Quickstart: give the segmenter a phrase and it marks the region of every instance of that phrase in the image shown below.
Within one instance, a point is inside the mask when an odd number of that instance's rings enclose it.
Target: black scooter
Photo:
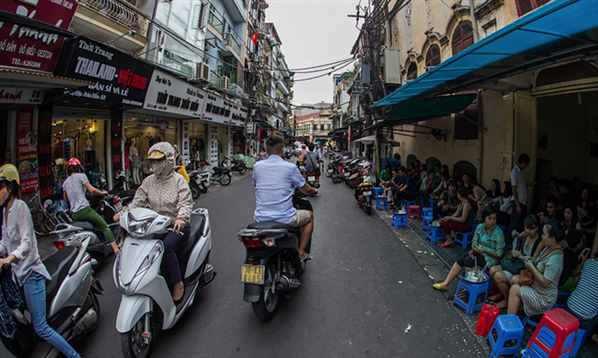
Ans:
[[[241,280],[244,285],[243,299],[247,302],[251,303],[255,314],[261,321],[266,322],[271,320],[275,315],[282,294],[287,294],[301,287],[300,279],[305,270],[305,264],[301,260],[298,253],[299,237],[299,229],[288,225],[271,222],[253,223],[239,233],[239,237],[246,249],[246,258],[241,270]],[[293,202],[296,208],[313,211],[311,203],[299,195],[295,195]],[[311,249],[311,241],[307,248],[308,253]]]

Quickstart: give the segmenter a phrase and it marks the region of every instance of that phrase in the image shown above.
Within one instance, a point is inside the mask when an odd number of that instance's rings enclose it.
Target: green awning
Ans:
[[[462,94],[460,95],[442,96],[425,99],[418,99],[405,102],[395,106],[385,115],[387,118],[381,126],[401,124],[419,120],[445,116],[463,111],[468,106],[476,99],[477,94]]]

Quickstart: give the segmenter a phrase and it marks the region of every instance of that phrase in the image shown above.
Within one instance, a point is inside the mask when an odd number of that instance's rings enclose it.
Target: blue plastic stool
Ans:
[[[466,314],[472,314],[480,310],[482,305],[485,301],[489,288],[489,280],[481,283],[475,283],[467,281],[461,278],[456,289],[454,299],[454,304],[464,310]]]
[[[403,200],[401,203],[402,206],[406,211],[409,206],[416,205],[416,203],[415,201],[411,201]]]
[[[382,187],[378,186],[374,187],[373,187],[372,191],[375,195],[377,197],[383,194],[384,190]]]
[[[393,227],[398,229],[400,228],[404,228],[408,226],[408,218],[406,213],[400,213],[396,212],[393,214],[392,221],[392,225]]]
[[[465,249],[467,249],[469,245],[471,245],[472,240],[473,236],[473,232],[469,232],[465,233],[457,233],[455,240],[455,242],[461,246]]]
[[[428,233],[427,238],[431,243],[435,244],[443,240],[444,236],[444,231],[439,227],[430,227],[430,229]]]
[[[422,208],[422,219],[425,232],[430,227],[432,223],[434,218],[433,213],[433,208],[431,207],[426,207]]]
[[[499,315],[495,321],[487,337],[491,352],[490,353],[489,358],[497,358],[503,355],[511,355],[518,356],[523,342],[524,331],[524,327],[517,315],[511,314],[504,315]]]
[[[386,210],[388,207],[388,202],[384,196],[376,196],[376,210]]]

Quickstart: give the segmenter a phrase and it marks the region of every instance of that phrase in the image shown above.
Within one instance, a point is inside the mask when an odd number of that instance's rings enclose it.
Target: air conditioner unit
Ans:
[[[198,80],[205,81],[209,81],[209,74],[210,70],[208,65],[204,63],[201,62],[196,64],[196,68],[195,79]]]

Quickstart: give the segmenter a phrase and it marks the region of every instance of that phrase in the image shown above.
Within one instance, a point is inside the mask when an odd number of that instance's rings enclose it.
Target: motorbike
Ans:
[[[231,172],[237,172],[241,175],[243,175],[247,170],[248,169],[244,161],[232,158],[225,157],[225,159],[221,162],[220,167],[229,168]]]
[[[215,167],[213,168],[212,177],[211,175],[212,180],[217,181],[220,185],[225,186],[226,186],[230,184],[232,180],[231,172],[229,168],[223,167]]]
[[[301,260],[298,253],[299,237],[299,228],[274,222],[252,223],[238,233],[239,238],[246,249],[246,258],[244,263],[241,267],[241,281],[244,286],[243,300],[251,303],[254,314],[263,322],[270,321],[275,315],[282,294],[287,294],[301,287],[301,278],[305,270],[305,264]],[[294,206],[300,209],[313,211],[311,203],[307,200],[296,194],[293,199]],[[311,241],[307,248],[307,252],[311,252]]]
[[[208,209],[198,208],[191,213],[190,236],[179,258],[184,277],[185,293],[180,302],[175,303],[172,298],[170,289],[163,275],[164,246],[161,240],[170,232],[173,223],[171,219],[146,208],[135,208],[129,211],[122,211],[119,224],[127,234],[125,241],[115,261],[113,269],[113,280],[122,295],[116,321],[116,330],[120,334],[122,352],[125,357],[148,357],[160,331],[173,328],[192,304],[199,291],[215,279],[216,272],[209,261],[212,244]]]
[[[48,323],[69,342],[74,342],[96,329],[100,313],[100,307],[98,298],[103,292],[101,285],[94,277],[93,268],[96,263],[86,251],[90,238],[75,238],[68,233],[54,232],[59,238],[53,242],[58,251],[42,261],[52,277],[46,284],[47,310]],[[3,343],[8,350],[17,357],[57,357],[61,354],[52,346],[37,337],[31,322],[30,313],[23,309],[16,309],[11,311],[16,325],[16,332],[13,338],[8,338],[0,335]]]
[[[363,182],[357,186],[356,191],[356,196],[357,202],[360,208],[368,215],[372,215],[372,193],[373,185],[369,178],[370,177],[364,177]]]
[[[190,181],[189,182],[190,189],[192,194],[193,200],[199,199],[200,195],[207,193],[211,178],[211,172],[204,170],[194,170],[189,172]]]

